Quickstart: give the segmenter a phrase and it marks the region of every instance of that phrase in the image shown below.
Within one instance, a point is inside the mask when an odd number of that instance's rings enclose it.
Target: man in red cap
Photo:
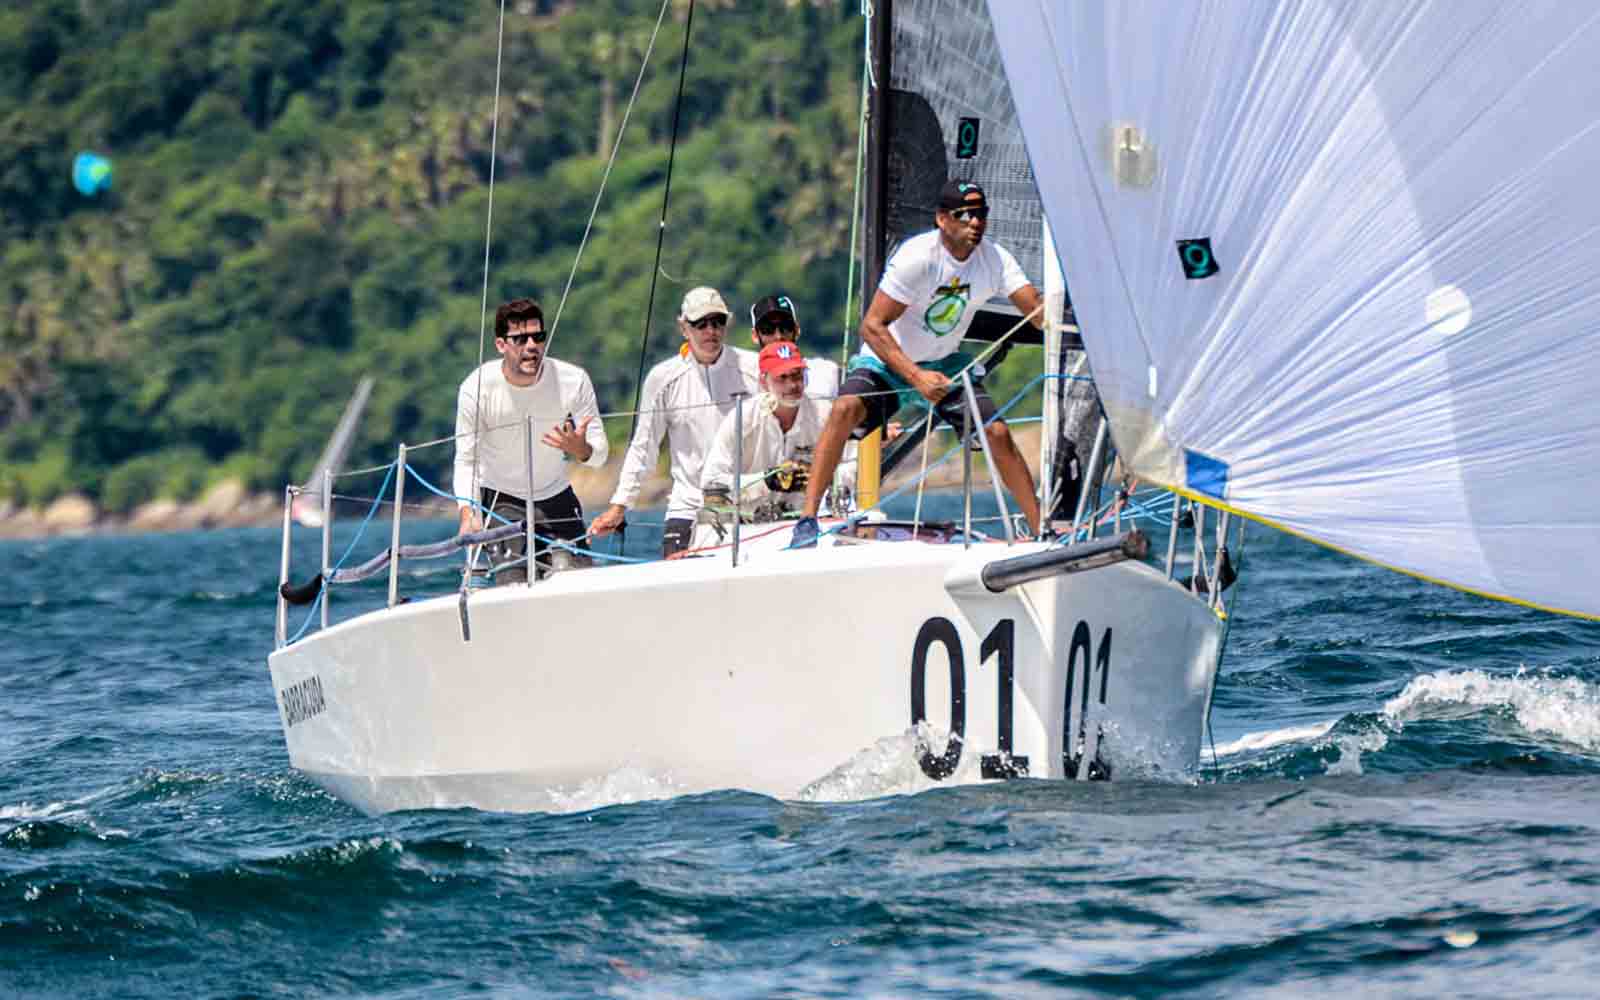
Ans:
[[[701,485],[708,504],[728,503],[737,488],[747,500],[776,499],[782,507],[783,494],[791,494],[796,502],[806,486],[813,450],[828,416],[831,401],[807,396],[807,361],[796,344],[787,340],[776,340],[764,346],[759,355],[760,393],[743,404],[741,468],[735,473],[736,432],[740,427],[732,413],[722,419],[706,461]]]

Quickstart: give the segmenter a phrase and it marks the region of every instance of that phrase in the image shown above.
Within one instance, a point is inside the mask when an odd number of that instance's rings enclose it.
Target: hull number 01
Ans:
[[[966,677],[964,656],[958,630],[950,620],[938,616],[928,619],[919,629],[913,647],[910,677],[911,725],[915,726],[927,720],[926,688],[929,652],[936,643],[944,647],[948,667],[950,699],[948,740],[943,751],[936,754],[931,746],[918,743],[918,763],[930,779],[942,780],[954,774],[961,760],[966,736]],[[993,657],[997,658],[997,753],[985,754],[980,762],[983,778],[1010,778],[1029,774],[1028,757],[1014,755],[1015,625],[1013,618],[1001,619],[980,644],[979,667]],[[1073,632],[1064,694],[1063,769],[1069,778],[1077,776],[1082,753],[1084,730],[1091,695],[1090,626],[1081,620]],[[1109,674],[1112,631],[1106,628],[1092,666],[1099,671],[1098,703],[1105,704]],[[1082,660],[1081,710],[1075,714],[1078,732],[1074,733],[1074,690]],[[1090,777],[1102,777],[1095,769],[1104,767],[1098,759],[1091,763]]]

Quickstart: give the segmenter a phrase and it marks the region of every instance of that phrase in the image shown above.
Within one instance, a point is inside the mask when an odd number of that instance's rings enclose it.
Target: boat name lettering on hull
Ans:
[[[279,691],[279,700],[286,726],[291,727],[325,712],[326,705],[322,685],[318,676],[314,675],[295,683]]]

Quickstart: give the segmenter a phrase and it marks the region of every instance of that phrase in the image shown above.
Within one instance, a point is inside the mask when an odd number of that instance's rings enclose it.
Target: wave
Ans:
[[[1573,677],[1561,678],[1531,673],[1524,669],[1509,677],[1495,676],[1478,670],[1450,671],[1426,674],[1413,678],[1399,694],[1384,704],[1381,715],[1397,730],[1412,722],[1456,719],[1489,711],[1508,711],[1522,729],[1532,736],[1552,738],[1560,743],[1589,752],[1600,751],[1600,686]]]
[[[1409,770],[1420,764],[1467,766],[1478,761],[1540,769],[1562,755],[1588,757],[1600,754],[1600,685],[1572,677],[1557,677],[1525,670],[1501,677],[1478,670],[1446,670],[1414,676],[1376,712],[1351,712],[1338,718],[1249,733],[1215,746],[1215,759],[1224,780],[1249,780],[1267,776],[1304,777],[1318,773],[1337,776],[1361,775],[1377,754],[1383,753],[1384,770]]]
[[[1287,728],[1247,734],[1237,739],[1215,746],[1213,751],[1217,757],[1225,757],[1247,752],[1255,752],[1288,744],[1314,741],[1331,731],[1339,720],[1333,719],[1321,722]]]

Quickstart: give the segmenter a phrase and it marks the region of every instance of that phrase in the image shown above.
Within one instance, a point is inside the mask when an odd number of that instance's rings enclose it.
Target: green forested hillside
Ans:
[[[33,504],[79,489],[118,511],[157,494],[183,498],[221,475],[266,488],[305,474],[360,373],[379,378],[354,461],[387,461],[394,443],[450,434],[456,385],[478,357],[499,4],[489,0],[10,0],[0,20],[0,493]],[[652,361],[677,343],[670,317],[688,284],[717,284],[737,310],[777,286],[797,295],[810,349],[836,352],[843,325],[863,27],[857,3],[698,1],[695,15],[666,246],[652,326]],[[533,294],[555,309],[659,7],[655,0],[513,0],[507,8],[488,300]],[[552,349],[591,370],[605,410],[630,407],[655,245],[687,2],[673,0]],[[115,161],[114,190],[93,200],[72,189],[71,158],[92,149]]]

